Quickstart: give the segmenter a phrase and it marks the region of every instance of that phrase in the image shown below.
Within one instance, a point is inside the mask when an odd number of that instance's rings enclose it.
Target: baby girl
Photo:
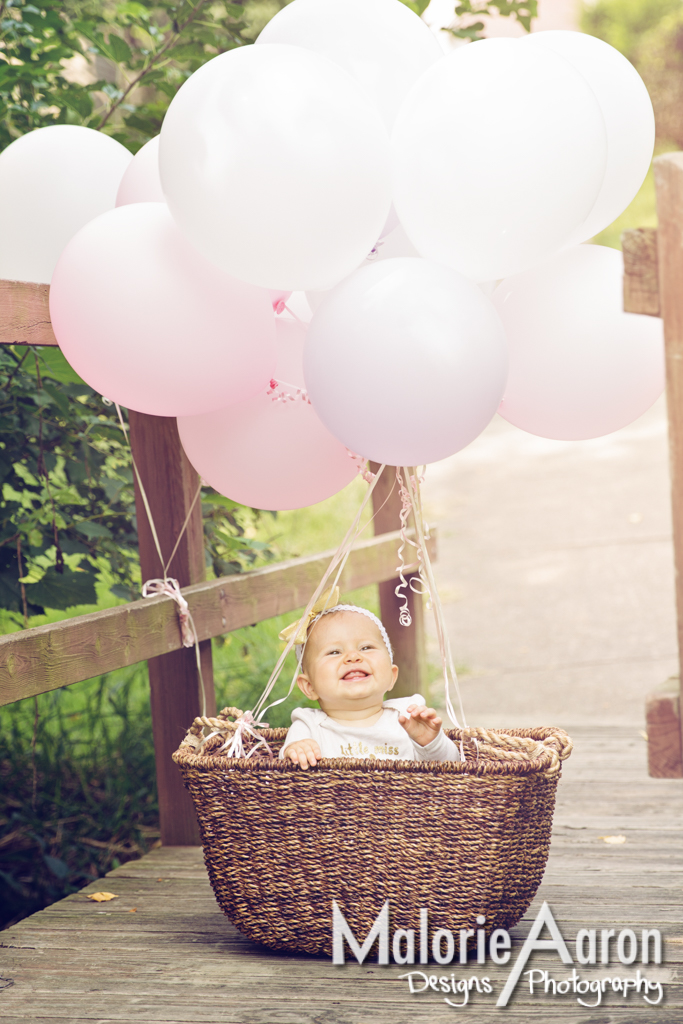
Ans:
[[[398,675],[389,638],[381,621],[367,609],[338,604],[316,615],[307,629],[297,684],[307,697],[318,702],[319,708],[298,708],[292,714],[292,725],[288,731],[280,756],[291,760],[303,769],[314,766],[320,758],[367,758],[387,760],[460,760],[459,750],[441,729],[442,721],[419,695],[383,701],[384,694],[393,688]]]

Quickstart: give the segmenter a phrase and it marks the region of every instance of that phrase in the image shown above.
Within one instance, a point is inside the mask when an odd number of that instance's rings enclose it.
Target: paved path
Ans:
[[[557,724],[569,730],[577,724],[621,724],[643,729],[645,694],[677,671],[677,656],[665,406],[662,400],[634,425],[597,441],[569,443],[546,441],[523,432],[498,419],[468,449],[428,470],[425,491],[427,513],[439,526],[439,559],[436,570],[456,659],[463,666],[462,691],[469,723],[486,725]]]

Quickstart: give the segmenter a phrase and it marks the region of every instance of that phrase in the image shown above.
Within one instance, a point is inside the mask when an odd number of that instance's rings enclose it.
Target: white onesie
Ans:
[[[366,758],[388,760],[461,760],[457,745],[441,729],[435,738],[427,746],[421,746],[414,742],[399,722],[399,714],[405,711],[411,704],[425,706],[425,700],[420,695],[383,701],[383,715],[371,726],[359,726],[351,722],[335,721],[318,708],[297,708],[292,713],[292,721],[279,756],[283,757],[286,746],[301,739],[313,739],[319,744],[322,758]]]

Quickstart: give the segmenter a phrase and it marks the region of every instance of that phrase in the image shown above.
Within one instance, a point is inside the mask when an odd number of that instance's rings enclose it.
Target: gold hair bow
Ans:
[[[322,612],[337,605],[339,601],[340,592],[339,587],[335,586],[324,592],[315,603],[307,615],[285,627],[279,635],[280,640],[288,641],[294,636],[297,645],[306,643],[308,630],[313,620]]]

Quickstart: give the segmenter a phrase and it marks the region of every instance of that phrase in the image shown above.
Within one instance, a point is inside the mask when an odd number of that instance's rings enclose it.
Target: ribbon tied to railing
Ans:
[[[152,579],[145,582],[142,587],[142,598],[148,598],[159,596],[167,596],[173,599],[178,607],[178,617],[182,640],[184,647],[193,647],[197,641],[196,635],[188,604],[182,593],[178,580],[168,577],[164,579]]]

